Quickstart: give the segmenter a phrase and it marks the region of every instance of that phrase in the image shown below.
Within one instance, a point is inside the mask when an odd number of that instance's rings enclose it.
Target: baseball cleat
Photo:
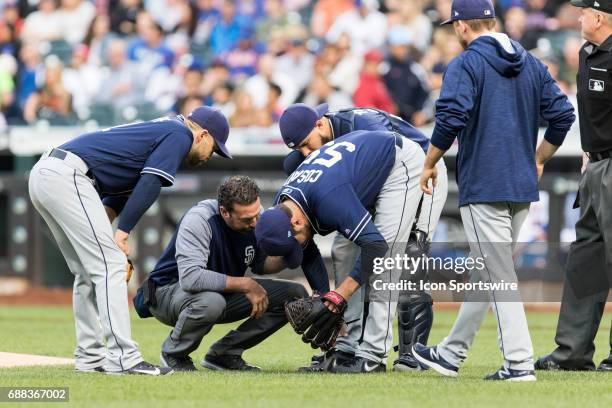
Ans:
[[[329,369],[329,372],[340,374],[350,374],[369,373],[386,372],[386,365],[382,363],[375,362],[362,357],[354,357],[356,358],[339,363],[335,360],[334,361]]]
[[[261,371],[261,368],[247,363],[240,355],[221,355],[217,356],[207,355],[201,362],[201,366],[208,369],[216,371],[248,371],[257,372]]]
[[[402,354],[399,358],[394,361],[393,366],[393,371],[400,372],[407,372],[427,370],[428,367],[419,363],[411,354]]]
[[[161,367],[153,365],[145,361],[141,361],[140,363],[129,369],[121,371],[115,372],[106,371],[107,374],[112,375],[145,375],[158,376],[169,375],[173,373],[173,369],[166,367]]]
[[[312,357],[310,366],[300,367],[297,370],[298,372],[303,373],[308,373],[329,371],[330,368],[334,361],[338,361],[338,364],[342,364],[343,362],[354,358],[354,354],[347,353],[339,350],[332,349],[326,352]]]
[[[189,356],[183,357],[177,357],[171,356],[166,353],[162,352],[160,356],[160,360],[162,364],[162,366],[170,368],[175,371],[188,372],[197,371],[197,370],[192,360]]]
[[[508,368],[502,366],[499,370],[494,373],[484,377],[484,380],[498,381],[521,382],[532,382],[537,380],[535,374],[535,370],[516,370]]]
[[[412,347],[413,355],[419,363],[434,370],[440,374],[450,377],[458,377],[458,367],[453,365],[440,356],[436,346],[428,348],[418,343]]]

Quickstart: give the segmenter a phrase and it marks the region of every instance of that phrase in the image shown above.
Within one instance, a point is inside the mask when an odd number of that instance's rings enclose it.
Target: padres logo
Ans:
[[[245,265],[250,265],[253,260],[255,256],[255,250],[253,246],[251,245],[250,245],[245,248]]]

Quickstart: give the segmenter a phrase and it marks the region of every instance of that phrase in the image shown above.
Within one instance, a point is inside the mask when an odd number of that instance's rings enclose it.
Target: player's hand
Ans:
[[[117,230],[114,237],[115,241],[118,246],[126,256],[129,256],[129,249],[128,240],[129,234],[121,230]]]
[[[544,168],[544,164],[542,163],[536,163],[537,177],[539,182],[543,174]]]
[[[268,298],[266,290],[253,279],[249,279],[249,281],[245,295],[250,302],[252,307],[251,317],[255,317],[257,319],[261,318],[267,309],[268,305]]]
[[[438,172],[436,167],[430,169],[424,168],[420,180],[420,186],[422,191],[427,194],[431,195],[433,194],[433,190],[437,185],[437,180]],[[433,188],[430,188],[429,183],[431,179]]]

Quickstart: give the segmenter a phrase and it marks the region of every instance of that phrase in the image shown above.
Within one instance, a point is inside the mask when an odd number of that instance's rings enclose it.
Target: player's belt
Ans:
[[[403,147],[403,137],[400,135],[396,133],[395,134],[395,143],[398,148],[402,149]]]
[[[71,167],[81,171],[88,177],[93,180],[92,174],[85,162],[81,158],[74,154],[70,152],[55,148],[53,148],[50,152],[48,156],[62,160]]]
[[[595,162],[603,160],[612,157],[612,149],[606,151],[600,152],[596,152],[590,153],[592,152],[586,153],[589,158],[591,162]]]

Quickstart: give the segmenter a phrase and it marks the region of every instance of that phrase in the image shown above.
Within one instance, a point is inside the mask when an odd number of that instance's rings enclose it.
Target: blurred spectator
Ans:
[[[221,18],[217,21],[212,30],[210,37],[210,45],[215,56],[217,56],[230,51],[237,45],[240,37],[242,28],[238,17],[236,14],[236,8],[234,0],[224,0],[221,10]]]
[[[190,66],[183,77],[182,86],[177,99],[174,110],[176,112],[181,112],[187,101],[194,98],[199,100],[199,105],[197,106],[203,105],[204,96],[201,87],[204,75],[199,66]]]
[[[324,38],[326,34],[339,16],[355,7],[354,0],[317,0],[311,19],[311,29],[312,33],[315,37]]]
[[[126,43],[122,40],[116,39],[109,44],[107,51],[107,58],[109,62],[109,66],[101,72],[102,78],[100,88],[94,99],[97,104],[112,104],[117,110],[121,110],[129,106],[139,103],[142,98],[141,95],[144,91],[139,80],[137,67],[127,57]]]
[[[177,108],[176,113],[187,117],[192,111],[198,107],[202,106],[202,100],[197,97],[186,97],[177,102]]]
[[[258,111],[255,107],[249,94],[243,90],[239,90],[234,93],[234,97],[235,111],[229,120],[231,127],[239,127],[262,126],[261,117]]]
[[[328,78],[332,86],[350,95],[354,93],[359,81],[359,76],[363,62],[363,56],[357,56],[352,52],[350,39],[347,34],[342,34],[335,45],[338,52],[338,60],[329,73]]]
[[[83,43],[89,50],[87,63],[94,66],[108,65],[106,58],[108,45],[116,38],[116,35],[110,31],[110,20],[107,15],[101,14],[95,17],[92,21]]]
[[[18,72],[18,104],[20,109],[23,110],[27,100],[29,99],[30,95],[36,91],[39,85],[43,81],[45,68],[41,60],[41,56],[37,42],[23,42],[19,55],[20,59],[20,64]]]
[[[359,84],[353,96],[354,106],[361,107],[372,107],[386,111],[390,113],[396,114],[397,110],[387,90],[379,70],[380,65],[384,58],[383,54],[380,51],[374,50],[368,52],[365,56],[365,61],[363,69],[361,73]]]
[[[230,74],[228,69],[224,63],[219,60],[215,60],[210,67],[206,70],[204,78],[202,84],[202,91],[205,96],[212,96],[213,91],[218,87],[228,82],[230,78]]]
[[[99,89],[102,78],[101,73],[98,67],[93,65],[87,64],[88,52],[87,46],[81,45],[75,48],[71,59],[70,66],[64,70],[62,81],[69,93],[72,94],[72,106],[74,111],[79,115],[87,110]]]
[[[389,58],[388,62],[389,66],[388,72],[384,76],[385,83],[398,109],[400,116],[406,120],[416,125],[421,125],[423,121],[421,111],[428,98],[429,92],[425,70],[417,63],[410,59],[409,54],[409,47],[411,43],[411,39],[410,32],[404,27],[398,26],[391,29],[389,36]]]
[[[337,18],[328,32],[326,36],[327,41],[333,43],[337,43],[343,34],[348,35],[352,52],[357,56],[361,57],[368,51],[383,46],[385,41],[387,20],[385,15],[378,11],[379,5],[378,0],[355,0],[356,8],[344,13]]]
[[[539,27],[535,26],[529,27],[527,26],[528,14],[522,7],[512,7],[505,13],[505,30],[510,38],[519,42],[525,49],[529,50],[533,49],[537,46],[537,42],[542,33]]]
[[[136,63],[143,79],[147,81],[155,69],[160,68],[171,68],[173,64],[174,54],[165,44],[161,26],[154,22],[146,22],[146,19],[139,27],[139,37],[132,42],[128,50],[128,56],[130,60]]]
[[[325,76],[319,74],[315,76],[303,101],[306,104],[310,106],[316,106],[322,103],[329,103],[329,110],[337,110],[349,108],[354,106],[351,98],[349,94],[338,90],[333,87]]]
[[[69,124],[73,112],[72,107],[72,96],[62,82],[63,66],[60,60],[54,56],[48,56],[45,62],[44,84],[35,92],[31,94],[26,102],[24,109],[24,118],[28,123],[32,123],[39,119],[45,119],[55,123]]]
[[[265,13],[264,0],[241,0],[236,3],[236,11],[239,16],[243,19],[251,22],[256,21],[264,17]]]
[[[441,23],[449,19],[451,15],[452,0],[433,0],[433,11],[432,20],[434,27],[439,27]]]
[[[72,44],[76,44],[82,42],[86,35],[91,22],[95,16],[95,7],[91,2],[83,0],[61,0],[61,6],[58,11],[59,18],[64,40]]]
[[[277,58],[275,66],[275,71],[281,72],[293,78],[298,89],[298,93],[305,89],[307,85],[311,82],[315,60],[315,57],[307,50],[304,38],[291,38],[287,52],[283,55]]]
[[[17,63],[14,57],[8,54],[0,54],[0,123],[0,131],[2,131],[3,125],[1,124],[5,124],[5,113],[13,104],[15,96],[15,84],[13,78],[17,71]]]
[[[226,82],[221,84],[215,88],[212,94],[212,101],[211,105],[215,108],[220,109],[223,114],[227,117],[232,117],[236,110],[236,106],[233,99],[234,87],[230,82]]]
[[[38,4],[38,10],[31,13],[25,18],[24,25],[21,34],[21,38],[25,41],[51,41],[63,38],[63,31],[59,14],[57,11],[57,0],[40,0]]]
[[[193,41],[198,44],[203,44],[207,42],[209,38],[213,28],[220,17],[220,12],[214,5],[214,0],[195,0],[197,13],[196,18],[196,25],[193,37]]]
[[[136,20],[138,15],[143,9],[142,0],[109,0],[109,13],[111,29],[112,31],[121,35],[128,36],[136,34]]]
[[[188,6],[188,0],[145,0],[145,9],[150,13],[153,18],[162,28],[166,32],[172,32],[179,24],[182,18],[184,11],[184,7]]]
[[[232,50],[221,55],[220,58],[224,61],[230,72],[231,76],[236,83],[243,83],[247,78],[256,74],[256,70],[259,53],[256,51],[255,46],[254,32],[252,28],[246,26],[242,31],[237,47]]]
[[[268,98],[270,90],[270,83],[276,84],[281,90],[278,103],[282,108],[285,108],[294,102],[298,95],[298,90],[293,79],[285,73],[278,70],[274,71],[275,57],[270,54],[263,54],[258,61],[257,74],[247,79],[243,86],[244,90],[250,94],[254,104],[258,108],[262,108],[269,104]]]
[[[260,43],[264,43],[268,42],[271,32],[276,29],[282,29],[290,24],[290,19],[283,6],[283,0],[265,0],[264,6],[266,14],[257,22],[256,29],[257,39]]]
[[[278,122],[285,108],[280,105],[280,100],[282,95],[282,91],[281,87],[274,83],[269,83],[269,88],[267,98],[267,102],[265,110],[270,121],[270,125]]]
[[[406,29],[414,47],[422,54],[426,52],[431,40],[432,32],[432,25],[430,20],[423,13],[424,4],[423,0],[413,0],[409,1],[401,1],[399,9],[399,18],[398,25]]]
[[[577,76],[579,61],[579,51],[583,43],[582,39],[576,36],[569,36],[566,40],[563,47],[563,59],[564,63],[560,66],[559,74],[559,78],[567,84],[575,95],[576,74]]]
[[[19,37],[23,24],[23,17],[20,13],[19,8],[19,0],[4,0],[4,8],[2,11],[2,18],[13,30],[15,37]]]
[[[0,17],[0,54],[9,54],[14,57],[18,56],[18,52],[19,44],[15,32],[14,27],[8,22]]]

